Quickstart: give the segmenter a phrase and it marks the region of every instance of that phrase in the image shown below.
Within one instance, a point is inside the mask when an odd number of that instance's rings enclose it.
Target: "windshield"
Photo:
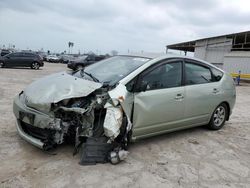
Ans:
[[[120,56],[114,56],[116,57],[112,57],[105,60],[100,61],[85,68],[84,71],[88,74],[90,74],[98,80],[103,83],[107,83],[110,85],[112,85],[116,83],[145,63],[151,59],[142,57]],[[79,71],[74,74],[74,76],[80,77],[84,77],[85,74],[81,74],[81,71]]]

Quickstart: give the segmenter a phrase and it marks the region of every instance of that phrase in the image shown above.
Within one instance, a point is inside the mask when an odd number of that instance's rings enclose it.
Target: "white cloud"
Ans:
[[[248,19],[250,15],[250,11],[248,8],[250,4],[248,0],[209,0],[205,1],[195,0],[119,0],[109,0],[101,1],[95,0],[83,1],[77,0],[73,1],[61,0],[32,0],[28,1],[22,0],[0,0],[0,45],[12,43],[18,47],[24,49],[28,48],[37,50],[41,48],[48,49],[59,52],[67,49],[67,42],[72,40],[75,44],[75,53],[79,50],[84,51],[100,51],[105,53],[115,49],[121,52],[125,52],[129,49],[133,51],[145,51],[164,52],[166,43],[167,44],[216,35],[247,30],[250,28],[250,23]]]

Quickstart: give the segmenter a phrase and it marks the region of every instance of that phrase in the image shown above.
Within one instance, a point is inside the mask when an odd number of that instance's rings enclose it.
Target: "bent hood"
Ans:
[[[50,75],[33,82],[24,90],[25,98],[26,105],[34,108],[39,110],[49,112],[51,103],[56,103],[60,101],[65,99],[83,97],[88,95],[94,91],[102,86],[102,84],[80,78],[75,77],[65,72],[60,72],[62,73],[58,73]]]

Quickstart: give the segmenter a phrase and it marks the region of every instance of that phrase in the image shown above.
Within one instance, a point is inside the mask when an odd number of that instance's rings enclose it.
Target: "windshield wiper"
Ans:
[[[80,73],[81,73],[81,76],[83,76],[82,73],[86,74],[87,75],[91,78],[93,79],[93,81],[97,82],[101,82],[99,80],[90,73],[86,72],[82,69]]]

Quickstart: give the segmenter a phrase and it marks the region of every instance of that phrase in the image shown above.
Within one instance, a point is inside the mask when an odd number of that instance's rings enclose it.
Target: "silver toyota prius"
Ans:
[[[77,151],[82,151],[81,163],[110,161],[115,163],[122,159],[126,154],[128,143],[136,140],[178,130],[205,125],[214,130],[220,129],[228,121],[235,103],[236,97],[235,85],[231,76],[227,73],[211,64],[201,60],[185,56],[167,55],[158,57],[125,55],[123,56],[115,56],[96,63],[77,71],[69,71],[53,74],[37,80],[25,88],[14,100],[13,108],[17,121],[17,131],[22,138],[41,149],[48,150],[64,142],[73,142]]]

